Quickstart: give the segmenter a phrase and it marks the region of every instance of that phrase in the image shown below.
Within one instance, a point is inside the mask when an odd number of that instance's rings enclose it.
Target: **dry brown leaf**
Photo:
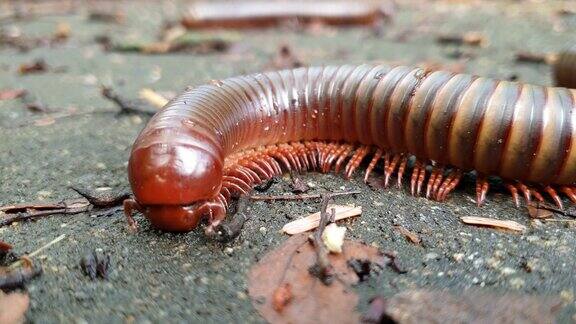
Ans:
[[[329,285],[325,285],[316,277],[309,273],[309,268],[316,263],[316,252],[308,240],[307,235],[302,234],[293,236],[284,242],[281,246],[265,255],[250,271],[248,277],[248,289],[255,308],[268,322],[277,323],[323,323],[336,321],[340,323],[358,323],[360,315],[355,312],[355,307],[358,301],[358,295],[349,287],[359,281],[358,275],[348,265],[348,261],[357,260],[367,260],[383,268],[388,259],[380,253],[377,248],[353,241],[345,241],[342,254],[332,254],[328,256],[337,278]]]
[[[383,318],[395,323],[555,323],[554,315],[562,307],[560,299],[556,298],[509,294],[501,295],[471,291],[467,291],[460,294],[455,294],[445,291],[409,290],[386,299],[379,297],[374,299],[364,317],[365,321],[377,322]]]
[[[534,219],[546,219],[551,218],[555,215],[552,211],[542,208],[538,208],[537,206],[529,205],[527,206],[528,212],[530,217]]]
[[[310,214],[310,215],[293,221],[284,225],[283,229],[281,230],[287,234],[292,235],[302,233],[313,229],[319,226],[320,216],[320,212]],[[335,221],[351,217],[360,215],[362,212],[362,206],[338,205],[328,205],[327,211],[330,212],[333,207],[335,210]]]
[[[25,314],[29,306],[29,298],[27,294],[21,293],[17,293],[3,294],[0,290],[0,323],[7,324],[12,324],[23,323]]]
[[[492,227],[502,229],[523,233],[527,228],[523,225],[517,222],[510,220],[501,220],[489,218],[480,217],[472,216],[464,216],[466,217],[461,217],[461,221],[466,224],[473,225]]]

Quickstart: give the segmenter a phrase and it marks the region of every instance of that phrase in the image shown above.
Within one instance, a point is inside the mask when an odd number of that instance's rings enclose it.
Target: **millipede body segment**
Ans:
[[[135,200],[126,202],[126,212],[129,218],[133,209],[142,211],[157,228],[173,231],[187,231],[196,227],[202,218],[208,219],[208,233],[224,219],[229,201],[236,195],[249,193],[251,187],[289,170],[337,171],[349,178],[364,160],[368,163],[363,179],[368,179],[378,162],[383,164],[385,184],[409,182],[411,194],[443,201],[457,185],[465,172],[477,172],[477,203],[482,205],[489,187],[488,176],[499,176],[518,205],[520,194],[528,201],[548,196],[561,207],[560,192],[576,202],[576,136],[575,91],[570,89],[535,86],[468,75],[400,66],[368,65],[352,66],[346,65],[294,69],[235,77],[195,88],[178,96],[152,118],[134,143],[128,169]]]
[[[576,45],[559,54],[557,59],[553,66],[553,72],[555,80],[557,86],[572,88],[576,88]]]

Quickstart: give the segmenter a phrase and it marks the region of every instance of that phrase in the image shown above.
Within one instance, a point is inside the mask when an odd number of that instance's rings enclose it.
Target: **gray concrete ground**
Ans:
[[[154,40],[163,19],[178,17],[178,4],[149,2],[124,3],[127,22],[122,25],[88,22],[85,13],[2,23],[1,29],[13,25],[30,35],[49,35],[59,22],[68,22],[72,28],[71,39],[62,46],[40,47],[24,54],[9,48],[0,48],[0,87],[25,88],[53,109],[78,112],[44,127],[30,122],[47,116],[27,111],[18,100],[0,101],[0,203],[4,204],[43,200],[53,201],[77,196],[68,186],[127,188],[126,165],[131,143],[146,121],[144,116],[116,114],[117,108],[99,95],[98,83],[112,85],[123,95],[134,98],[142,87],[174,92],[211,80],[260,70],[268,66],[280,44],[288,44],[302,61],[310,65],[373,62],[412,64],[435,62],[476,74],[506,79],[513,77],[536,84],[551,85],[549,67],[514,63],[515,51],[553,52],[565,48],[572,40],[576,16],[558,16],[557,10],[573,4],[553,1],[437,1],[426,3],[401,1],[394,25],[385,26],[383,35],[376,36],[364,29],[330,30],[317,33],[280,30],[252,31],[240,34],[239,46],[229,53],[209,55],[176,54],[153,56],[104,52],[94,41],[95,35],[108,34],[119,40],[137,41]],[[45,323],[122,322],[262,322],[247,296],[246,273],[253,263],[287,238],[278,231],[289,219],[318,210],[316,201],[253,203],[253,217],[237,240],[224,245],[205,240],[201,231],[184,234],[163,233],[153,229],[138,215],[142,231],[130,235],[120,211],[106,217],[91,217],[90,213],[46,218],[0,228],[0,238],[13,244],[18,252],[32,251],[63,233],[68,237],[38,257],[46,272],[27,286],[32,301],[28,316],[31,322]],[[406,195],[407,189],[371,190],[358,176],[348,183],[338,175],[307,174],[303,179],[315,185],[312,191],[359,189],[363,194],[336,200],[363,206],[363,216],[347,223],[350,238],[398,252],[399,261],[409,272],[401,275],[389,270],[357,287],[362,311],[373,294],[391,295],[412,287],[445,288],[455,291],[477,289],[493,292],[560,296],[570,305],[561,312],[560,322],[574,321],[576,282],[574,277],[576,232],[571,223],[546,223],[530,221],[525,209],[517,209],[504,191],[490,192],[486,206],[477,209],[473,201],[474,189],[470,178],[444,204]],[[95,247],[110,253],[114,269],[108,281],[91,281],[82,275],[78,265],[81,256]],[[466,61],[454,57],[458,47],[436,45],[435,35],[439,33],[481,31],[489,42],[482,48],[464,47],[459,49],[474,57]],[[529,227],[527,233],[519,235],[462,225],[460,216],[481,216],[515,220]],[[65,71],[21,76],[16,71],[19,65],[41,57],[51,66],[65,67]],[[411,244],[392,227],[399,224],[421,236],[422,246]],[[278,194],[290,191],[287,180],[271,187],[269,194]],[[526,264],[534,265],[531,272],[526,271]]]

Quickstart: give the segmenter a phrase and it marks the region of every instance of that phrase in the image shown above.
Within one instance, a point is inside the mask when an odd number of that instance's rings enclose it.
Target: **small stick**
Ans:
[[[65,238],[67,234],[62,234],[53,240],[31,253],[27,255],[22,256],[21,258],[31,258],[37,255],[46,249],[59,242]],[[21,259],[11,264],[8,268],[8,269],[12,270],[20,266],[20,265],[25,262]]]
[[[240,197],[237,203],[237,209],[231,221],[226,223],[219,224],[215,229],[215,239],[220,242],[228,242],[232,240],[237,237],[240,233],[246,221],[250,219],[251,215],[247,211],[248,207],[249,197],[245,195]]]
[[[299,200],[316,199],[320,199],[327,194],[300,194],[298,195],[270,195],[272,196],[264,195],[258,195],[249,197],[251,200],[260,201],[286,201]],[[336,192],[328,194],[331,198],[339,196],[352,195],[356,194],[360,194],[361,192],[357,190],[352,191],[348,191]]]
[[[521,52],[517,52],[515,55],[516,62],[531,63],[542,64],[546,64],[550,65],[554,64],[557,59],[557,53],[547,53],[543,54],[541,53]]]
[[[122,113],[133,113],[151,115],[155,114],[157,110],[153,111],[148,111],[140,108],[136,101],[126,99],[117,94],[111,87],[101,86],[101,93],[104,98],[108,99],[116,104],[120,108]]]
[[[335,217],[335,212],[333,208],[329,214],[327,211],[328,204],[332,197],[332,194],[325,194],[322,196],[321,207],[321,214],[319,226],[311,239],[316,249],[317,261],[315,265],[310,270],[314,275],[315,273],[325,285],[331,284],[334,274],[334,270],[328,258],[328,251],[322,240],[322,234],[324,231],[327,224]]]

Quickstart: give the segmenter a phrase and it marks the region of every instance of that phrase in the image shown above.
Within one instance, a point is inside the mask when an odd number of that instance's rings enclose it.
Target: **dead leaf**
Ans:
[[[351,260],[365,260],[383,268],[389,260],[374,247],[352,241],[345,241],[343,248],[343,253],[335,255],[331,253],[328,257],[333,267],[336,279],[329,285],[322,284],[318,278],[310,274],[309,270],[316,262],[316,252],[308,240],[307,235],[302,234],[290,237],[281,246],[265,255],[250,271],[248,277],[248,289],[254,306],[267,321],[274,323],[323,323],[336,321],[340,323],[358,323],[359,315],[354,311],[359,297],[352,291],[350,286],[358,283],[360,279],[356,273],[347,263]],[[283,306],[279,307],[279,301]],[[286,289],[288,283],[290,288]]]
[[[26,90],[22,89],[3,89],[1,90],[0,91],[0,100],[10,100],[19,98],[25,95],[26,94]]]
[[[24,323],[24,317],[27,310],[29,306],[29,298],[27,294],[23,293],[15,293],[5,294],[0,291],[0,323],[9,324]]]
[[[313,229],[319,226],[320,216],[320,212],[317,212],[303,218],[298,219],[284,225],[283,229],[281,230],[287,234],[292,235],[302,233]],[[362,212],[362,206],[338,205],[329,205],[327,209],[329,212],[333,207],[335,210],[335,220],[337,221],[343,219],[360,215]]]
[[[400,232],[400,233],[406,237],[406,239],[415,244],[419,245],[421,242],[421,241],[420,237],[416,234],[407,229],[402,226],[395,226],[395,229]]]
[[[531,204],[527,206],[528,212],[530,217],[534,219],[545,219],[552,218],[555,214],[550,210],[546,208],[540,208],[537,204],[533,205]]]
[[[521,233],[525,232],[527,228],[523,225],[517,222],[510,220],[501,220],[489,218],[470,216],[464,216],[466,217],[461,217],[461,221],[466,224],[473,225],[492,227],[494,228],[508,230]]]
[[[42,59],[38,59],[30,63],[21,64],[18,70],[21,75],[29,74],[34,73],[42,73],[47,72],[49,68],[46,62]]]
[[[409,290],[386,299],[381,297],[374,298],[364,318],[373,323],[383,319],[396,323],[555,323],[555,314],[562,306],[560,298],[542,297],[510,294],[500,295],[470,291],[459,294],[455,294],[445,291]]]

